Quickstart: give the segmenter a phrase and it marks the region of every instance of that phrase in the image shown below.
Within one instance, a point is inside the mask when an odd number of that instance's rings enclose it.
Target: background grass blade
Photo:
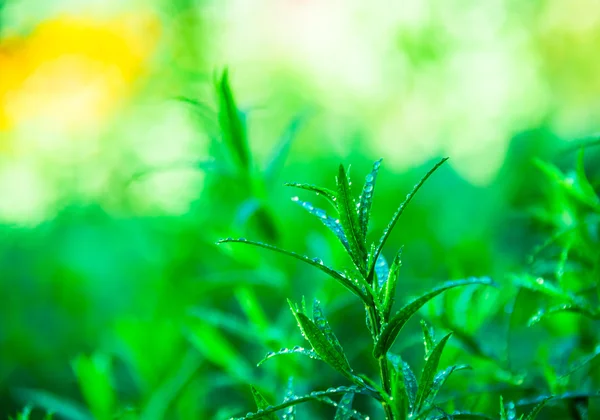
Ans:
[[[396,339],[403,327],[418,310],[429,301],[445,291],[452,288],[476,284],[487,285],[493,284],[492,281],[486,278],[473,278],[471,279],[448,282],[414,300],[406,305],[392,317],[387,325],[383,329],[374,349],[374,357],[379,358],[383,356],[390,348]]]

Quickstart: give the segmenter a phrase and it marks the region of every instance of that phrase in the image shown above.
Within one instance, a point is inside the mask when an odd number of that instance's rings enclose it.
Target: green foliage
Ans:
[[[302,334],[308,341],[317,357],[329,365],[354,384],[354,393],[366,393],[380,402],[387,418],[424,418],[435,409],[435,397],[452,372],[464,369],[464,365],[452,366],[438,373],[438,366],[451,332],[436,343],[431,329],[424,324],[425,352],[425,364],[418,383],[409,367],[396,356],[389,358],[388,353],[402,328],[426,303],[448,289],[463,286],[492,284],[489,279],[471,279],[446,283],[410,302],[394,315],[390,317],[397,285],[400,265],[400,252],[396,256],[390,270],[381,254],[381,250],[403,211],[421,186],[446,159],[442,160],[422,178],[397,211],[377,244],[367,245],[367,231],[375,180],[382,160],[375,162],[372,172],[367,175],[358,205],[351,192],[351,183],[343,166],[339,167],[336,192],[303,184],[292,184],[325,195],[337,210],[338,219],[334,219],[308,202],[295,200],[332,230],[340,240],[354,265],[356,275],[350,277],[324,265],[321,259],[313,259],[269,245],[244,239],[225,239],[218,243],[243,243],[271,250],[297,259],[319,269],[342,284],[362,300],[367,314],[367,323],[374,341],[373,357],[379,362],[382,386],[378,386],[363,375],[354,372],[340,343],[322,312],[319,301],[314,299],[312,318],[308,313],[304,299],[300,305],[288,302]],[[261,398],[258,412],[245,415],[245,419],[260,417],[287,407],[286,403],[266,409],[266,403]],[[344,412],[351,413],[346,407],[352,400],[347,392],[337,406],[336,418],[343,418]],[[296,347],[290,351],[285,349],[269,354],[267,358],[282,354],[299,353],[313,356],[300,347]],[[252,388],[256,400],[256,390]],[[373,280],[376,271],[377,281]]]

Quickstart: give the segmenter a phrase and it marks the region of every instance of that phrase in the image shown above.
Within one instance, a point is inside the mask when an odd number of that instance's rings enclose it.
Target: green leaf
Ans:
[[[382,159],[380,159],[373,164],[373,169],[366,177],[359,203],[358,211],[359,213],[359,222],[362,238],[366,238],[367,233],[371,207],[372,206],[373,194],[377,176],[381,163]]]
[[[68,400],[45,391],[32,389],[16,389],[15,392],[20,399],[28,402],[31,406],[41,408],[49,412],[55,413],[57,415],[72,420],[95,420],[95,417],[84,407],[74,401]]]
[[[324,315],[320,306],[320,302],[316,299],[314,299],[313,304],[313,321],[315,324],[323,334],[329,343],[331,343],[336,350],[336,351],[343,355],[344,353],[343,349],[339,341],[333,331]]]
[[[397,285],[399,274],[399,270],[402,264],[401,259],[403,248],[401,248],[396,255],[389,272],[388,278],[380,292],[380,298],[383,303],[383,308],[384,320],[387,321],[390,315],[394,304]]]
[[[463,365],[454,365],[439,372],[436,375],[431,386],[429,394],[425,402],[426,406],[434,403],[434,401],[438,393],[452,373],[456,372],[461,370],[470,369],[469,365],[461,364]]]
[[[600,200],[587,180],[583,168],[583,157],[580,153],[577,171],[574,176],[568,176],[562,173],[555,165],[536,159],[534,162],[539,169],[551,180],[561,187],[563,191],[576,200],[581,203],[596,211],[600,211]]]
[[[237,239],[229,238],[218,240],[217,244],[226,243],[239,243],[251,245],[263,248],[283,254],[292,257],[319,269],[341,284],[366,303],[369,304],[365,294],[358,285],[345,275],[323,264],[322,260],[316,258],[312,259],[308,257],[267,244],[261,242],[251,241],[241,238]]]
[[[72,361],[72,367],[78,379],[79,386],[87,404],[95,418],[100,419],[111,419],[116,402],[116,398],[112,381],[112,363],[110,359],[107,355],[97,353],[91,356],[80,355]]]
[[[493,283],[489,278],[473,278],[469,279],[447,282],[407,304],[391,318],[391,320],[384,326],[375,346],[373,353],[375,358],[381,358],[391,348],[399,333],[405,325],[415,313],[429,301],[446,290],[456,287],[478,284],[487,285],[492,285]]]
[[[263,411],[268,408],[273,407],[260,392],[260,391],[251,385],[251,389],[254,400],[258,410]],[[279,420],[275,413],[272,412],[262,416],[268,420]]]
[[[345,393],[338,404],[334,420],[348,420],[352,418],[352,406],[355,393]]]
[[[302,207],[307,211],[318,218],[323,224],[333,232],[340,241],[345,248],[350,252],[350,249],[348,241],[341,225],[340,220],[329,216],[328,215],[325,210],[318,208],[314,207],[311,203],[305,201],[301,201],[298,197],[294,197],[291,199]]]
[[[415,405],[415,411],[418,412],[423,408],[426,401],[433,389],[434,381],[442,353],[445,346],[452,333],[449,333],[443,337],[437,345],[432,349],[431,353],[426,360],[425,366],[423,368],[419,381]]]
[[[286,401],[276,405],[266,407],[260,412],[249,413],[242,417],[231,419],[234,420],[251,420],[265,417],[280,410],[303,403],[310,401],[330,402],[322,399],[324,398],[339,395],[343,395],[347,393],[360,393],[364,391],[364,389],[354,386],[347,387],[345,386],[341,386],[336,388],[331,388],[325,391],[314,391],[307,395],[299,396],[292,395],[288,397]]]
[[[293,405],[286,408],[282,415],[282,420],[295,420],[296,412],[296,407],[297,406]],[[293,389],[293,377],[289,377],[285,395],[284,400],[285,401],[291,400],[295,398],[295,395]]]
[[[362,234],[358,219],[356,203],[350,189],[350,183],[343,165],[340,165],[337,180],[337,206],[341,224],[349,244],[350,250],[350,256],[355,265],[362,275],[365,275],[367,251],[366,250],[365,238]]]
[[[416,377],[409,365],[398,355],[390,353],[387,353],[387,357],[394,369],[395,377],[395,386],[396,390],[395,395],[396,399],[400,393],[403,397],[408,403],[408,410],[413,413],[418,387],[418,382]]]
[[[377,277],[377,282],[378,290],[382,290],[389,277],[390,269],[386,259],[383,254],[380,254],[376,263],[375,268],[375,273]]]
[[[443,158],[416,184],[411,192],[407,195],[405,200],[399,207],[393,216],[387,227],[385,229],[376,248],[374,257],[372,258],[372,262],[367,278],[372,278],[373,274],[374,266],[389,236],[395,225],[409,203],[421,187],[427,180],[448,158]]]
[[[306,119],[307,115],[303,114],[297,116],[290,121],[279,140],[278,144],[271,155],[264,171],[264,177],[266,182],[272,184],[276,181],[280,174],[288,157],[291,146],[298,133]]]
[[[473,412],[465,411],[457,411],[450,413],[450,418],[453,419],[478,420],[497,420],[494,418],[482,413]],[[432,419],[433,420],[439,420],[446,419],[449,417],[445,416],[439,416]]]
[[[251,159],[247,137],[246,125],[241,112],[237,107],[229,82],[229,78],[228,69],[224,69],[216,83],[216,87],[218,103],[218,114],[223,140],[235,162],[244,174],[250,174],[251,170]]]
[[[333,368],[348,378],[353,379],[352,370],[342,348],[337,339],[331,341],[320,327],[295,305],[289,299],[288,301],[291,309],[298,323],[298,325],[304,337],[308,340],[312,347],[319,357]]]
[[[588,364],[600,355],[600,345],[597,345],[593,352],[580,358],[570,365],[566,372],[558,378],[565,378],[569,376],[586,365]]]
[[[534,316],[530,318],[528,322],[528,326],[532,326],[540,322],[548,316],[557,314],[562,313],[577,313],[587,317],[596,320],[600,318],[600,314],[589,307],[581,307],[574,304],[561,304],[545,309],[540,309]]]
[[[536,405],[527,415],[524,420],[535,420],[544,406],[553,398],[552,396],[549,396],[545,397],[538,403]]]
[[[425,353],[425,359],[427,360],[431,352],[435,346],[435,337],[433,328],[429,325],[427,323],[425,320],[421,320],[421,325],[424,339]]]
[[[315,360],[321,360],[321,359],[314,350],[310,350],[299,346],[296,346],[290,349],[283,348],[276,352],[268,352],[262,360],[258,362],[257,366],[261,365],[266,361],[272,358],[283,355],[296,354],[301,354]]]
[[[332,190],[325,188],[319,187],[311,184],[299,183],[286,183],[283,185],[287,186],[301,189],[313,192],[326,198],[333,206],[337,211],[337,199],[336,192]]]

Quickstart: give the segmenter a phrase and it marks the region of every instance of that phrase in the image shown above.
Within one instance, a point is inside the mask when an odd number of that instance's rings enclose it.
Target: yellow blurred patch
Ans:
[[[100,20],[87,17],[63,16],[42,22],[27,36],[0,40],[0,131],[5,131],[27,124],[39,124],[43,127],[57,127],[63,132],[84,127],[97,127],[133,89],[135,80],[142,75],[158,41],[160,30],[159,21],[151,14],[138,12],[134,15],[124,15],[106,20]]]

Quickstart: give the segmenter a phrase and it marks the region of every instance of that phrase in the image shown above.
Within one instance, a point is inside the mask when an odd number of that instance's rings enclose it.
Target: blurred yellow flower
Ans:
[[[73,129],[96,127],[111,114],[134,87],[136,81],[147,68],[146,64],[157,44],[160,28],[158,21],[153,15],[137,11],[135,15],[123,15],[104,20],[80,16],[61,16],[42,22],[28,36],[0,39],[0,132],[28,125],[57,129],[61,132],[68,132]]]

